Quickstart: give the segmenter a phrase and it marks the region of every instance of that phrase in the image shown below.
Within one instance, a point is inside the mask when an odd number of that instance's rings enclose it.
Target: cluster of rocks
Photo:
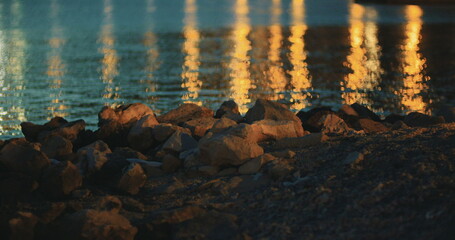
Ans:
[[[234,101],[225,101],[216,112],[204,107],[188,103],[157,117],[147,105],[139,103],[124,105],[115,108],[105,107],[99,112],[99,127],[96,131],[88,130],[83,120],[69,122],[63,118],[57,117],[42,125],[27,122],[20,124],[25,138],[12,139],[1,143],[0,158],[0,201],[6,203],[36,197],[55,200],[82,196],[87,193],[79,188],[90,185],[101,186],[112,192],[131,195],[137,194],[149,178],[179,172],[191,177],[218,176],[252,174],[262,171],[273,179],[278,179],[294,172],[291,162],[295,153],[291,150],[319,144],[332,136],[346,136],[354,134],[366,134],[455,121],[455,108],[447,108],[438,116],[431,116],[419,113],[411,113],[405,116],[390,115],[383,120],[367,108],[358,104],[345,105],[337,112],[328,107],[315,108],[307,112],[301,111],[295,114],[281,103],[260,99],[242,117]],[[83,209],[62,217],[58,224],[72,228],[56,227],[73,233],[74,239],[132,239],[138,231],[127,219],[119,214],[116,201],[111,199],[96,209]],[[30,231],[24,231],[38,224],[47,224],[56,219],[64,209],[53,205],[49,213],[39,216],[26,212],[17,212],[15,217],[7,220],[12,235],[25,239],[30,237]],[[363,156],[350,156],[346,161],[355,162]],[[217,213],[204,212],[200,215],[208,214],[217,215]],[[222,216],[228,220],[232,217]]]

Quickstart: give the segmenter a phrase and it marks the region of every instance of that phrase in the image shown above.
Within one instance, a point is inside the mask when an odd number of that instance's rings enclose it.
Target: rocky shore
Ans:
[[[27,122],[20,124],[25,138],[11,139],[0,143],[0,235],[4,239],[453,239],[455,218],[455,107],[444,107],[433,116],[414,112],[404,116],[392,114],[383,119],[367,108],[358,104],[345,105],[336,111],[328,107],[321,107],[295,114],[280,103],[259,99],[244,116],[240,115],[236,102],[227,101],[216,111],[193,104],[186,104],[157,117],[148,106],[138,103],[111,108],[105,106],[98,114],[98,129],[94,131],[86,129],[84,120],[70,121],[57,117],[42,125]]]

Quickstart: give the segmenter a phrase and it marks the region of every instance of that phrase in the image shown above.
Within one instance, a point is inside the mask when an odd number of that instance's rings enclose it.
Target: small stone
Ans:
[[[362,153],[356,152],[352,152],[347,156],[343,162],[344,164],[348,165],[352,165],[360,163],[364,159],[364,155]]]
[[[301,111],[298,112],[297,115],[302,122],[302,126],[307,130],[311,132],[320,132],[322,127],[321,118],[329,114],[335,114],[331,109],[330,107],[326,107],[322,107],[313,108],[307,112]]]
[[[259,157],[248,161],[239,167],[238,172],[241,174],[252,174],[257,173],[260,169],[262,165],[262,162],[260,158]]]
[[[275,161],[271,167],[268,171],[268,173],[271,177],[272,178],[276,180],[287,176],[291,174],[294,169],[293,167],[286,163],[279,161]]]
[[[108,161],[108,154],[112,153],[108,145],[99,139],[98,141],[79,149],[77,153],[77,165],[83,175],[86,176],[91,174],[101,169],[104,164]]]
[[[337,134],[344,135],[354,130],[348,126],[343,120],[334,114],[329,114],[327,115],[326,115],[320,119],[321,128],[321,132],[325,134]]]
[[[124,192],[134,195],[138,193],[140,189],[145,183],[147,178],[142,168],[139,164],[135,163],[131,163],[124,169],[122,175],[119,180],[117,186],[118,189]]]

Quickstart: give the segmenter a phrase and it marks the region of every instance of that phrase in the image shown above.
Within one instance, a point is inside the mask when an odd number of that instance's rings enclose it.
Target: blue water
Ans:
[[[35,1],[2,0],[0,4],[0,130],[3,139],[21,135],[19,124],[23,121],[42,123],[55,116],[62,116],[70,120],[83,118],[92,129],[96,126],[98,112],[102,106],[136,102],[147,103],[159,114],[186,102],[192,102],[216,109],[222,101],[232,98],[238,102],[243,113],[258,97],[281,101],[295,111],[325,104],[337,108],[342,104],[359,102],[370,107],[380,114],[420,111],[431,114],[439,104],[455,104],[455,61],[455,6],[362,5],[343,0],[115,0],[94,1],[46,0]]]

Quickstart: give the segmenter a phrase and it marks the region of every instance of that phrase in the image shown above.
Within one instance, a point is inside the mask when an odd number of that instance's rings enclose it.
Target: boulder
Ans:
[[[49,158],[60,160],[61,160],[65,157],[71,154],[73,149],[73,145],[70,140],[58,135],[53,135],[49,137],[45,139],[45,140],[42,144],[41,149],[47,156]]]
[[[359,117],[359,115],[354,109],[354,108],[349,105],[344,104],[344,106],[343,104],[339,110],[340,113],[343,114],[352,116]]]
[[[350,106],[355,110],[359,117],[364,118],[368,118],[375,121],[379,122],[381,120],[379,116],[377,115],[372,111],[366,107],[361,105],[357,103],[355,103]]]
[[[124,217],[112,211],[103,211],[93,210],[81,210],[65,217],[59,222],[56,228],[55,236],[61,239],[75,240],[86,239],[105,239],[128,240],[133,240],[137,232],[137,228],[133,227],[129,221]]]
[[[338,134],[343,135],[353,131],[353,129],[348,126],[344,121],[344,120],[338,117],[337,115],[333,114],[327,114],[329,115],[325,115],[320,119],[319,123],[321,126],[321,132],[325,134]]]
[[[292,121],[296,124],[296,129],[302,124],[300,119],[291,111],[284,105],[279,103],[263,99],[258,99],[253,107],[249,109],[245,116],[246,122],[251,124],[256,121],[264,120],[264,119],[280,121]]]
[[[80,174],[79,169],[74,165],[68,161],[66,162],[61,162],[53,164],[44,171],[40,183],[40,187],[41,191],[45,193],[49,198],[60,198],[69,195],[74,190],[82,185],[82,178]]]
[[[384,132],[389,130],[389,128],[388,128],[381,123],[379,122],[377,122],[367,118],[361,118],[363,119],[359,119],[358,123],[361,129],[365,131],[365,133],[371,133]]]
[[[214,123],[212,127],[209,131],[209,132],[214,133],[218,133],[225,130],[230,127],[233,126],[237,125],[237,122],[228,118],[223,118],[219,119]]]
[[[213,126],[217,120],[215,118],[211,117],[203,117],[205,118],[200,118],[191,120],[186,122],[182,125],[183,127],[189,129],[194,137],[196,138],[200,138],[204,136],[208,130],[210,130]]]
[[[411,112],[413,113],[409,113],[403,120],[408,126],[413,127],[426,127],[437,124],[444,123],[445,123],[445,121],[444,117],[440,116],[436,117],[416,112]]]
[[[257,157],[246,162],[239,167],[238,172],[241,174],[254,174],[258,172],[262,166],[263,163],[259,157]]]
[[[197,147],[198,146],[198,142],[190,135],[186,133],[178,131],[177,131],[172,135],[170,136],[164,144],[162,148],[163,150],[178,153],[192,149]]]
[[[213,117],[214,114],[213,111],[207,108],[199,106],[195,104],[191,103],[186,103],[184,104],[183,104],[177,108],[157,117],[158,122],[163,123],[171,123],[177,125],[181,124],[188,121],[199,118],[208,117]]]
[[[13,171],[23,173],[31,176],[36,179],[41,175],[42,170],[50,164],[50,160],[48,158],[44,153],[40,151],[38,144],[29,143],[25,139],[22,138],[18,139],[14,139],[10,141],[1,149],[0,154],[0,163],[4,164],[7,168]]]
[[[256,137],[256,142],[260,142],[270,140],[278,140],[284,138],[288,138],[301,137],[304,135],[304,131],[301,125],[297,124],[293,121],[285,121],[265,120],[261,120],[253,123],[251,126],[253,130],[249,135]]]
[[[72,142],[76,141],[78,137],[79,133],[85,130],[86,124],[84,120],[78,120],[70,122],[69,122],[62,125],[57,128],[54,129],[49,131],[42,131],[38,136],[38,140],[41,142],[45,142],[47,138],[51,137],[52,136],[60,136]]]
[[[146,115],[136,122],[130,130],[127,137],[129,146],[139,151],[144,151],[152,147],[155,142],[153,138],[152,129],[155,126],[159,124],[156,119],[154,115]]]
[[[384,120],[384,122],[388,123],[393,124],[398,121],[403,121],[405,117],[405,116],[400,115],[396,114],[391,114],[387,116]]]
[[[248,136],[251,131],[251,126],[244,124],[238,124],[235,128],[231,128],[227,131],[221,132],[208,138],[204,138],[199,141],[199,156],[201,161],[212,166],[237,166],[242,164],[250,159],[254,158],[263,154],[263,149],[249,136]]]
[[[117,147],[124,147],[128,146],[128,134],[130,130],[130,125],[123,125],[116,121],[105,122],[98,130],[95,131],[96,140],[97,139],[101,140],[106,143],[113,149]]]
[[[238,106],[233,100],[228,100],[230,101],[225,101],[221,104],[220,108],[216,111],[215,116],[215,118],[221,118],[225,115],[231,115],[231,114],[240,116],[240,114]]]
[[[153,129],[152,135],[153,133],[153,138],[158,142],[162,142],[166,141],[169,137],[177,131],[183,132],[184,133],[191,134],[191,131],[185,128],[180,127],[172,124],[166,123],[163,123],[156,125]]]
[[[9,220],[9,225],[11,233],[10,239],[19,240],[33,240],[34,238],[35,233],[34,229],[37,222],[38,222],[38,218],[33,214],[29,212],[18,212],[15,217]]]
[[[98,124],[100,127],[106,123],[114,121],[122,125],[132,126],[135,122],[148,115],[154,115],[153,111],[149,107],[144,104],[140,103],[132,103],[134,104],[123,105],[113,108],[107,106],[103,107],[98,116],[99,121]]]
[[[104,164],[108,161],[108,154],[112,153],[108,145],[102,141],[99,140],[89,145],[81,148],[77,151],[77,165],[83,175],[89,175],[101,169]]]
[[[297,113],[297,117],[301,120],[303,127],[307,130],[311,132],[320,132],[322,127],[321,122],[320,123],[321,118],[329,114],[334,114],[330,107],[318,107],[310,110],[308,112],[300,111]]]
[[[117,184],[117,188],[122,191],[133,195],[138,193],[141,187],[145,184],[147,177],[144,172],[144,171],[140,165],[140,164],[136,163],[132,163],[127,166],[127,167],[123,169],[122,174]]]
[[[25,137],[28,141],[34,142],[38,141],[38,137],[41,132],[45,131],[49,131],[57,128],[67,123],[68,123],[68,121],[60,117],[54,117],[48,122],[43,125],[40,125],[34,124],[30,122],[23,122],[19,125],[21,125],[21,129]]]
[[[168,154],[163,158],[161,167],[165,173],[172,173],[179,169],[183,165],[182,161],[178,158],[170,154]]]

